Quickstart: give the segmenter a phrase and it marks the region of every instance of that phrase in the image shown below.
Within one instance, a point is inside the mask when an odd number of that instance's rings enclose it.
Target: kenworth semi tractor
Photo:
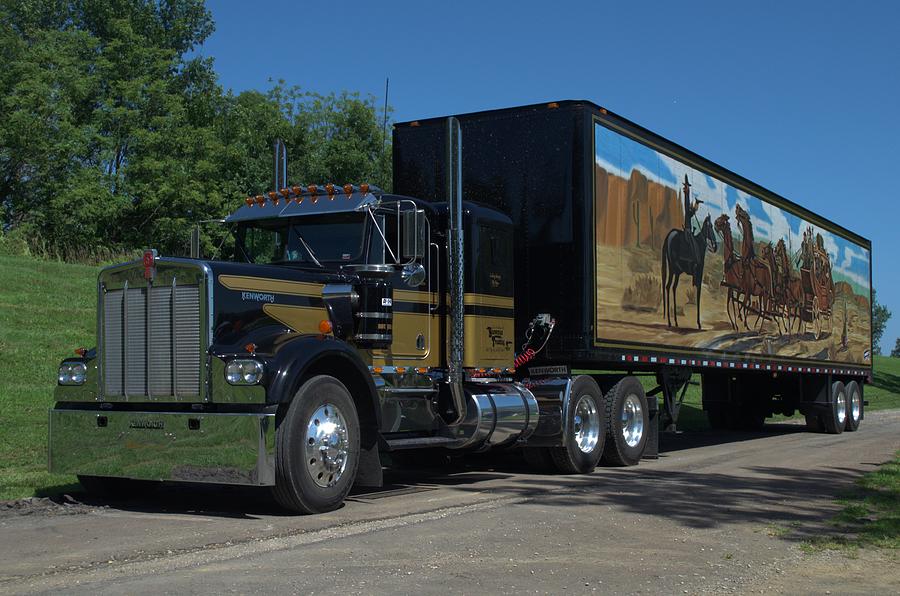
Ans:
[[[590,473],[598,464],[631,465],[656,454],[658,430],[673,427],[691,375],[701,378],[703,407],[713,428],[758,428],[769,415],[801,412],[812,430],[833,433],[857,430],[863,415],[863,387],[871,375],[871,244],[856,234],[589,101],[560,102],[396,124],[393,133],[394,195],[367,185],[277,185],[273,191],[247,198],[226,220],[235,237],[233,261],[167,257],[148,250],[141,261],[104,268],[97,284],[97,347],[62,362],[50,417],[49,470],[76,474],[86,489],[102,493],[133,490],[159,480],[271,486],[279,504],[298,512],[323,512],[339,507],[353,485],[378,486],[382,480],[382,454],[427,450],[480,453],[492,449],[520,449],[535,468],[566,473]]]

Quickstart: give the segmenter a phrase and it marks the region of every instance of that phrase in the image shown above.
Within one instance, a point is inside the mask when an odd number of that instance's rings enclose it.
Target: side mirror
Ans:
[[[426,220],[424,211],[420,210],[409,210],[401,213],[402,232],[403,244],[401,252],[401,258],[414,260],[424,258],[427,249],[426,245],[427,241],[426,234]]]
[[[196,259],[200,259],[200,238],[201,232],[200,225],[198,224],[193,226],[191,230],[190,241],[190,258]]]
[[[426,271],[424,267],[421,263],[408,263],[402,267],[401,276],[404,282],[410,287],[416,288],[424,282],[426,277]]]

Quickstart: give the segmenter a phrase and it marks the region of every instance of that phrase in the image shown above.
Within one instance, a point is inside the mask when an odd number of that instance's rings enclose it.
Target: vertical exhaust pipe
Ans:
[[[464,243],[463,228],[461,162],[462,157],[461,132],[459,121],[451,116],[448,120],[446,151],[446,193],[448,205],[448,282],[450,323],[449,327],[448,382],[457,417],[450,425],[459,424],[466,417],[466,403],[463,387],[464,321]]]
[[[277,192],[281,189],[287,187],[287,160],[286,147],[282,139],[275,139],[273,146],[273,191]]]

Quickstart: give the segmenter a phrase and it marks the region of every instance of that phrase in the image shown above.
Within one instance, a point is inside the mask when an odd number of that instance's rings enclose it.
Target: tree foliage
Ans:
[[[881,354],[880,342],[882,338],[886,325],[892,314],[887,307],[879,303],[877,299],[875,290],[873,288],[872,293],[872,330],[873,352],[876,354]]]
[[[220,218],[238,206],[244,196],[265,191],[271,185],[272,144],[277,137],[285,140],[289,156],[289,180],[294,184],[364,182],[390,187],[390,150],[383,147],[381,118],[374,98],[348,93],[318,95],[275,81],[267,91],[245,91],[237,94],[221,89],[212,61],[193,53],[214,30],[212,16],[202,0],[0,0],[0,54],[6,67],[0,70],[0,201],[3,233],[16,235],[53,256],[65,257],[154,246],[166,254],[183,254],[192,224]],[[207,240],[210,250],[217,240],[215,231]]]

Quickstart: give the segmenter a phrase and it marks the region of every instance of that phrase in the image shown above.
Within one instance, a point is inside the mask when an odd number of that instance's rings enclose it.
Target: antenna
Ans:
[[[389,77],[386,77],[385,88],[384,104],[383,113],[383,133],[382,154],[383,156],[386,146],[386,130],[388,114],[387,112],[388,104],[389,81]]]

